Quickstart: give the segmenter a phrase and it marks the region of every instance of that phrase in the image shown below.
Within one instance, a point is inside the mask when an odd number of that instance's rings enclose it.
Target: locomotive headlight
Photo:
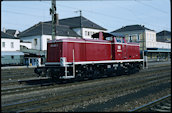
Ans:
[[[61,57],[60,60],[60,65],[64,67],[66,64],[66,58],[65,57]]]

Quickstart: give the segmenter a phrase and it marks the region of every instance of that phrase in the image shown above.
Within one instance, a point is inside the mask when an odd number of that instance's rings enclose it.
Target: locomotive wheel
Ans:
[[[76,78],[74,79],[77,81],[83,81],[84,80],[84,76],[83,78],[82,74],[77,74]]]

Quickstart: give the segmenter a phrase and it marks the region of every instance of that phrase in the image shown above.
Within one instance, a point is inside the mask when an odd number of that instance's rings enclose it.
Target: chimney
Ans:
[[[6,30],[4,26],[3,28],[3,32],[6,33]]]

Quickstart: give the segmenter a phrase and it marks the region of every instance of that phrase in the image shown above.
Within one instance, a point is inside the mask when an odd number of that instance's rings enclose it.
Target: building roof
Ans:
[[[14,36],[17,30],[12,29],[8,29],[7,28],[6,33],[10,34]]]
[[[164,30],[162,31],[157,33],[156,35],[159,36],[171,36],[171,32],[169,31]]]
[[[137,25],[139,24],[135,25],[129,25],[116,30],[112,31],[113,32],[122,32],[131,31],[135,31],[138,30],[136,31],[141,30],[148,30],[155,31],[150,29],[149,29],[141,25]]]
[[[21,37],[31,36],[42,35],[51,35],[52,33],[52,24],[48,23],[45,23],[41,22],[35,25],[20,33],[18,37],[20,38]],[[80,37],[79,35],[72,30],[67,26],[60,25],[56,25],[56,36],[67,36],[76,37]]]
[[[108,30],[104,28],[91,21],[86,18],[82,16],[81,17],[79,16],[75,17],[74,17],[62,19],[59,20],[59,24],[61,25],[65,25],[70,27],[71,28],[80,28],[80,18],[81,20],[81,27],[84,28],[90,28],[104,30]],[[48,22],[44,22],[47,23],[51,23],[51,21],[46,21]]]
[[[7,33],[5,33],[1,31],[1,38],[3,38],[14,39],[18,39],[17,38]]]

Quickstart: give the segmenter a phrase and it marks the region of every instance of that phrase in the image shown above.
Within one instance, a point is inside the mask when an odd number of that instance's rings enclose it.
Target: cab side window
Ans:
[[[116,40],[118,43],[122,43],[121,38],[117,37]]]
[[[122,43],[125,43],[124,38],[122,38]]]

